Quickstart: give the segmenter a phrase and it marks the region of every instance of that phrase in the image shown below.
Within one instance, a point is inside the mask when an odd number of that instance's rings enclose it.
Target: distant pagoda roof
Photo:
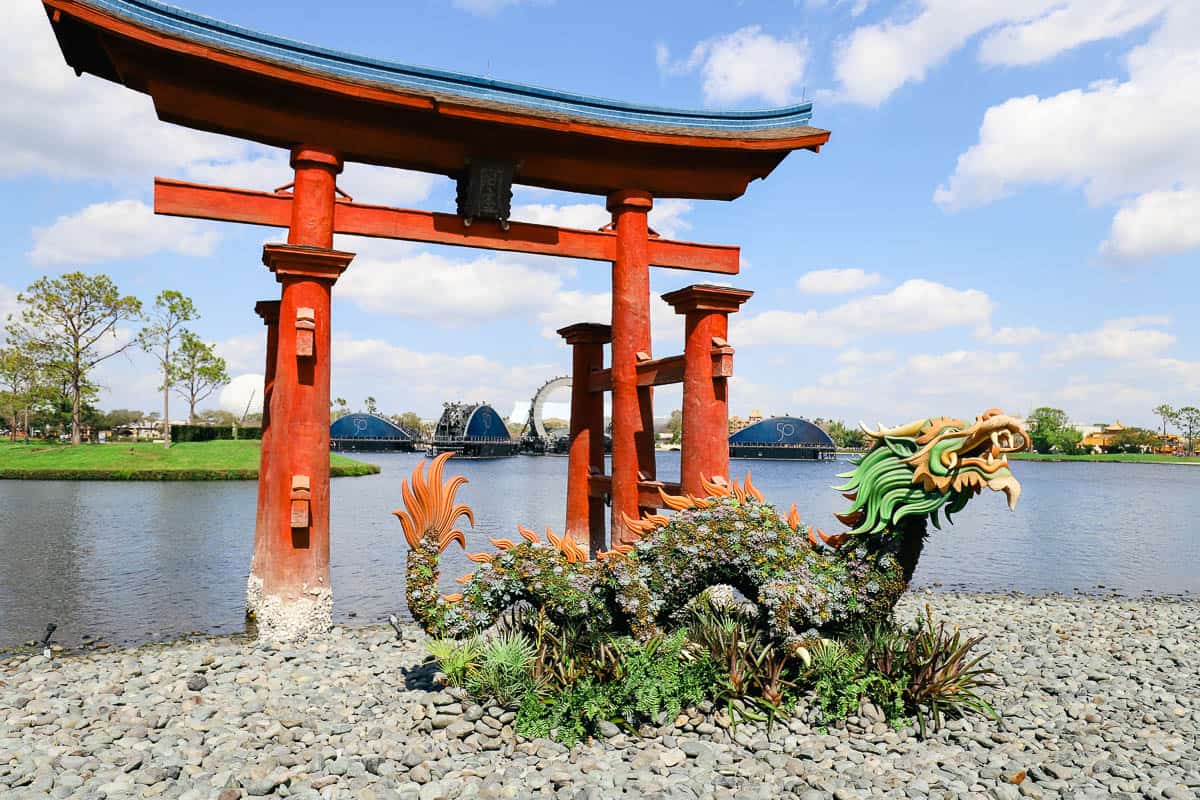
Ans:
[[[812,103],[761,111],[686,111],[608,100],[349,54],[243,28],[150,0],[43,0],[66,61],[73,67],[151,95],[160,119],[283,147],[306,143],[337,148],[349,160],[455,175],[470,158],[505,157],[520,163],[517,182],[594,193],[636,188],[661,196],[731,199],[741,194],[750,179],[765,177],[792,149],[818,150],[830,133],[810,126]]]

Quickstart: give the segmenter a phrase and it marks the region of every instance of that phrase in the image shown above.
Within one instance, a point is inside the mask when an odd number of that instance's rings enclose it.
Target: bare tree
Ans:
[[[123,352],[137,342],[136,336],[122,341],[118,326],[123,322],[141,320],[142,302],[133,296],[122,296],[109,276],[72,272],[57,278],[42,277],[17,296],[22,306],[18,320],[10,323],[8,333],[11,343],[35,361],[48,378],[60,380],[66,385],[71,403],[71,442],[77,446],[81,441],[81,401],[91,372],[98,364]]]
[[[170,446],[170,430],[169,397],[174,384],[173,370],[174,356],[173,346],[187,333],[184,324],[198,317],[192,300],[176,290],[163,290],[156,298],[149,322],[139,335],[139,342],[143,350],[157,361],[162,379],[159,389],[163,392],[163,443],[166,448]]]

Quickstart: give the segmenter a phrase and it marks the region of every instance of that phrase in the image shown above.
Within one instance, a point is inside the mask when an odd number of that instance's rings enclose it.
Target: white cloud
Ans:
[[[332,343],[334,396],[365,397],[370,394],[378,398],[385,413],[397,413],[410,409],[427,416],[436,416],[445,400],[487,401],[502,414],[520,400],[527,402],[547,378],[563,373],[563,366],[552,364],[516,364],[504,363],[482,355],[419,352],[378,338],[358,338],[346,335],[335,335]]]
[[[803,414],[833,418],[866,419],[873,427],[883,414],[882,424],[893,425],[929,415],[974,416],[988,408],[998,406],[1012,413],[1022,413],[1032,398],[1019,354],[1014,353],[973,350],[956,350],[942,353],[919,353],[899,360],[891,353],[863,353],[853,351],[849,362],[833,371],[811,378],[791,391],[790,400],[799,405]],[[879,398],[888,398],[882,405]]]
[[[558,338],[557,330],[568,325],[582,322],[611,324],[611,292],[589,292],[574,290],[564,290],[556,293],[552,304],[545,306],[538,314],[538,320],[542,325],[542,335],[548,338]],[[652,345],[657,346],[669,342],[673,343],[682,339],[683,329],[683,317],[675,313],[673,308],[656,295],[651,294],[650,304]],[[660,348],[657,354],[664,355]]]
[[[1158,329],[1170,323],[1169,318],[1156,316],[1143,316],[1108,320],[1098,329],[1065,335],[1044,357],[1048,365],[1080,360],[1142,360],[1157,355],[1175,343],[1176,339],[1174,335]]]
[[[61,216],[49,226],[33,228],[34,245],[28,257],[35,263],[42,265],[68,264],[79,265],[117,259],[138,258],[161,252],[167,252],[194,257],[211,255],[221,236],[211,224],[190,220],[154,216],[152,208],[138,201],[120,200],[91,205],[74,214]]]
[[[257,372],[263,368],[265,361],[266,337],[266,326],[262,325],[256,332],[229,337],[214,344],[218,355],[226,361],[227,370],[231,373],[242,373]]]
[[[985,339],[993,345],[1024,346],[1043,341],[1048,335],[1035,326],[1027,326],[1025,327],[1003,327],[993,331],[979,332],[978,338]]]
[[[736,315],[731,321],[733,342],[739,344],[804,345],[840,346],[869,335],[928,332],[950,327],[966,326],[975,329],[988,328],[994,304],[985,292],[973,289],[961,290],[923,279],[910,279],[889,292],[858,298],[828,310],[800,312],[773,310],[742,318]]]
[[[493,319],[542,309],[554,303],[564,275],[574,275],[570,267],[556,272],[539,269],[506,254],[482,257],[467,261],[454,260],[435,252],[417,250],[409,245],[363,240],[356,237],[340,237],[338,245],[358,254],[335,288],[335,297],[350,299],[365,311],[412,318],[435,319],[445,324],[454,324],[455,320]]]
[[[979,59],[987,64],[1016,65],[1041,61],[1083,44],[1123,34],[1150,22],[1173,0],[1060,0],[1051,4],[1045,0],[979,0],[970,3],[957,0],[919,0],[915,14],[905,10],[879,23],[860,27],[836,44],[834,71],[841,85],[839,97],[864,105],[877,106],[903,85],[923,80],[931,68],[936,67],[978,34],[991,31],[980,46]]]
[[[751,25],[728,34],[704,40],[696,44],[686,59],[673,60],[668,47],[660,42],[656,48],[656,61],[661,72],[670,75],[685,75],[699,70],[702,77],[705,102],[710,105],[733,104],[756,98],[774,105],[785,105],[795,101],[806,70],[808,55],[807,40],[777,38],[763,32],[759,25]]]
[[[169,173],[186,164],[210,161],[231,161],[243,158],[248,146],[238,141],[162,123],[156,117],[149,97],[90,76],[77,77],[64,61],[40,3],[7,2],[0,9],[0,30],[4,31],[5,58],[13,67],[0,71],[0,166],[0,175],[43,174],[66,178],[133,179],[143,182],[154,173]]]
[[[482,16],[493,16],[507,8],[523,5],[544,6],[552,5],[555,0],[452,0],[452,4],[457,8]]]
[[[514,221],[518,221],[544,225],[592,230],[598,229],[611,222],[611,215],[601,203],[551,204],[529,203],[513,206],[511,217]]]
[[[858,268],[848,269],[826,269],[807,272],[796,281],[796,287],[801,291],[820,294],[840,294],[854,292],[877,285],[881,280],[881,275],[874,272],[870,273]]]
[[[1125,205],[1114,216],[1109,237],[1100,247],[1101,255],[1114,262],[1131,262],[1181,252],[1200,247],[1200,189],[1153,191],[1141,195]]]
[[[603,203],[572,203],[562,204],[540,203],[516,204],[512,210],[512,220],[537,224],[588,230],[597,230],[609,224],[613,219]],[[675,238],[692,227],[686,217],[694,208],[690,200],[668,198],[655,201],[648,219],[650,227],[664,237]]]
[[[1126,80],[1105,80],[1043,98],[1034,95],[1013,98],[986,110],[976,143],[959,156],[954,172],[934,193],[934,201],[949,211],[982,205],[1010,195],[1023,186],[1050,183],[1082,188],[1089,203],[1098,204],[1134,195],[1115,216],[1109,240],[1101,246],[1101,254],[1112,260],[1127,261],[1200,247],[1200,237],[1195,233],[1200,183],[1200,149],[1193,146],[1200,134],[1200,74],[1200,3],[1174,1],[1151,37],[1125,57],[1128,75]],[[1136,13],[1123,16],[1114,12],[1113,19],[1139,18]]]
[[[123,182],[148,187],[150,177],[157,174],[267,191],[292,180],[286,153],[277,149],[161,122],[148,96],[89,75],[77,77],[64,61],[42,6],[34,2],[7,2],[0,7],[0,28],[3,32],[6,60],[19,67],[0,72],[0,177],[29,174]],[[338,183],[364,202],[411,203],[426,197],[439,177],[350,163]]]

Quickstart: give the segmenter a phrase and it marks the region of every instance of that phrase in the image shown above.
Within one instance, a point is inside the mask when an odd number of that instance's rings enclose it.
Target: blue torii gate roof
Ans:
[[[71,66],[152,96],[158,116],[166,121],[282,147],[306,144],[332,148],[347,160],[456,175],[474,158],[500,158],[518,165],[518,183],[599,194],[625,189],[643,189],[658,197],[731,199],[743,193],[749,180],[766,177],[793,149],[819,150],[830,133],[810,126],[811,102],[763,111],[689,111],[616,101],[355,55],[251,30],[151,0],[43,0],[64,56]]]

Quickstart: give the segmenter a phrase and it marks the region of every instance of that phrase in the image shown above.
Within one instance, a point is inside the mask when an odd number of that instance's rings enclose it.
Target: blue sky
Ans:
[[[734,203],[659,200],[651,223],[667,236],[742,245],[745,269],[732,282],[757,292],[731,325],[736,357],[733,409],[896,422],[926,414],[974,415],[993,405],[1019,414],[1044,403],[1064,408],[1079,422],[1112,419],[1153,426],[1156,403],[1200,404],[1200,323],[1195,315],[1200,226],[1200,8],[1193,0],[818,1],[729,3],[466,0],[394,4],[188,0],[188,9],[244,25],[355,52],[633,101],[680,107],[752,108],[814,99],[814,124],[834,132],[821,154],[796,153]],[[189,293],[203,312],[197,331],[218,344],[235,375],[261,375],[263,326],[252,313],[253,301],[278,295],[260,259],[260,245],[281,235],[267,229],[152,217],[147,206],[155,174],[266,190],[289,181],[284,153],[157,122],[148,98],[67,69],[36,0],[11,0],[0,13],[7,66],[0,78],[0,181],[5,213],[0,221],[0,314],[12,309],[14,293],[44,273],[103,271],[147,302],[164,287]],[[371,394],[385,411],[436,415],[442,399],[490,400],[503,414],[526,400],[543,380],[566,371],[570,357],[552,330],[574,321],[607,321],[608,271],[604,265],[345,238],[337,245],[360,254],[336,288],[333,392],[357,406]],[[446,178],[350,165],[340,182],[359,201],[451,211],[453,188]],[[603,198],[518,189],[516,218],[586,227],[604,224]],[[145,356],[111,360],[100,373],[103,407],[155,408],[157,380]],[[656,355],[680,349],[682,321],[660,308],[654,320]],[[667,292],[704,276],[656,270],[653,290]],[[677,392],[658,393],[660,415],[679,405]]]

